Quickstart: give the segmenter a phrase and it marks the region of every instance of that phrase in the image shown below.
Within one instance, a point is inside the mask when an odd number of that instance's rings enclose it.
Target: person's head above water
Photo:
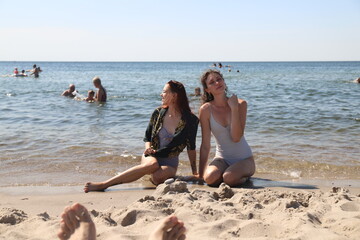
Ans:
[[[94,76],[93,81],[94,86],[98,88],[100,85],[101,87],[101,81],[99,77],[95,77]]]
[[[75,85],[74,84],[70,84],[69,87],[70,92],[71,92],[75,91]]]
[[[95,93],[93,90],[89,90],[88,93],[88,97],[94,97]]]
[[[194,91],[195,96],[201,96],[201,91],[200,87],[196,87]]]

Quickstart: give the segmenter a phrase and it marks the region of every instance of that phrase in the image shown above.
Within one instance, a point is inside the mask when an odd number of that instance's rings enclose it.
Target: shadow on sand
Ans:
[[[258,189],[272,187],[281,187],[285,188],[302,189],[319,189],[315,185],[311,185],[307,184],[290,182],[284,181],[276,181],[268,179],[258,178],[250,178],[249,180],[237,188],[243,188]]]
[[[232,188],[239,189],[239,188],[250,189],[261,189],[265,188],[278,187],[296,189],[319,189],[314,185],[307,184],[301,183],[297,183],[285,181],[278,181],[262,178],[252,177],[243,184]],[[107,192],[126,190],[155,190],[157,187],[150,182],[146,181],[141,183],[134,183],[125,185],[118,186],[114,188],[110,188],[105,190]],[[199,188],[197,187],[204,188],[212,188],[216,189],[217,187],[213,187],[201,182],[193,181],[191,176],[176,176],[175,179],[187,182],[190,189]]]
[[[279,181],[261,178],[253,177],[250,178],[250,179],[243,184],[232,188],[236,188],[255,189],[260,189],[274,187],[279,187],[297,189],[317,189],[319,188],[315,185],[306,184],[302,183],[297,183],[285,181]],[[211,187],[206,184],[192,181],[187,179],[187,177],[182,177],[178,176],[177,179],[184,181],[185,181],[193,186],[193,187],[197,186],[201,186]],[[214,188],[216,188],[215,185]]]

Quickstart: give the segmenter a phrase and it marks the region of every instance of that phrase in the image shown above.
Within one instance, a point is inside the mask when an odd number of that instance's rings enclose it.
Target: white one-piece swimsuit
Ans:
[[[216,153],[214,159],[219,158],[223,159],[229,166],[239,161],[245,160],[253,155],[251,149],[246,140],[244,136],[242,136],[239,142],[232,141],[230,133],[230,125],[224,127],[215,120],[211,111],[210,118],[210,123],[211,131],[215,138],[216,142]]]

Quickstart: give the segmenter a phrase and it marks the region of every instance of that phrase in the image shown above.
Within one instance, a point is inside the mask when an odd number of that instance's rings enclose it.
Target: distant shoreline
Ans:
[[[217,62],[226,63],[320,63],[326,63],[328,62],[330,63],[343,62],[345,63],[354,62],[354,63],[359,62],[360,64],[360,60],[318,60],[320,61],[312,60],[308,60],[301,61],[301,60],[279,61],[226,61],[217,61],[219,60],[213,61],[176,61],[172,60],[168,61],[118,61],[75,61],[69,60],[64,61],[62,60],[58,61],[52,60],[48,61],[44,60],[27,60],[23,61],[11,60],[0,60],[0,62],[11,62],[38,63],[70,63],[74,62],[75,63],[168,63],[219,63]]]

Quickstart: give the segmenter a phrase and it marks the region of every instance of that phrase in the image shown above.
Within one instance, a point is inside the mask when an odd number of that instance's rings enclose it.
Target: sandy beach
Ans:
[[[254,177],[244,188],[231,188],[225,185],[215,188],[178,181],[168,185],[164,184],[154,187],[137,188],[130,185],[112,188],[105,192],[92,192],[87,194],[83,193],[81,186],[61,187],[32,187],[2,188],[0,195],[0,239],[56,239],[56,234],[59,228],[60,215],[65,206],[78,202],[87,207],[97,227],[97,239],[146,239],[149,234],[166,215],[175,215],[184,222],[187,229],[187,239],[360,239],[360,188],[356,186],[322,186],[310,184],[303,184],[284,181],[273,181]]]
[[[236,239],[269,240],[360,240],[360,152],[358,148],[360,128],[360,36],[359,25],[360,1],[204,1],[68,1],[0,1],[1,17],[0,34],[0,240],[37,240],[62,239],[81,240],[71,233],[78,225],[89,231],[77,231],[77,236],[88,236],[85,240],[154,240],[161,235],[181,235],[175,240],[184,240],[184,226],[187,240],[229,240]],[[222,181],[228,183],[213,188]]]

